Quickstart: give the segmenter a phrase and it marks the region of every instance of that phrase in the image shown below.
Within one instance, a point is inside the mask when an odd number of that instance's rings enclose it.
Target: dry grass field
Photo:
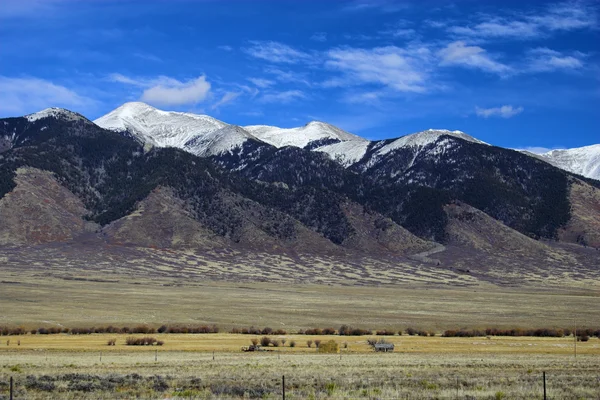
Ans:
[[[539,399],[542,395],[541,372],[547,372],[549,399],[600,399],[600,339],[594,338],[578,345],[578,358],[573,357],[573,337],[557,338],[506,337],[440,338],[442,330],[462,328],[571,328],[575,325],[598,328],[600,315],[598,282],[593,279],[557,286],[556,281],[516,284],[498,284],[441,275],[427,269],[405,272],[420,279],[387,284],[359,280],[350,285],[351,268],[347,268],[343,281],[326,281],[293,279],[278,281],[244,280],[184,274],[172,268],[164,271],[152,264],[141,264],[130,271],[122,266],[108,273],[109,266],[44,264],[27,266],[8,263],[0,267],[0,326],[51,327],[134,326],[145,323],[156,328],[163,324],[218,325],[222,331],[253,326],[287,330],[287,345],[268,352],[241,353],[255,335],[213,334],[151,334],[166,343],[162,346],[142,347],[125,346],[126,334],[32,335],[0,337],[0,399],[7,399],[9,376],[16,379],[16,399],[212,399],[255,398],[278,399],[282,396],[281,376],[286,375],[286,399]],[[394,336],[386,338],[397,346],[392,354],[373,353],[366,342],[369,336],[353,337],[295,335],[299,329],[332,327],[336,329],[344,324],[367,329],[403,330],[409,327],[437,332],[435,337]],[[306,340],[336,340],[342,346],[342,354],[324,355],[306,346]],[[329,269],[329,277],[337,275],[333,268],[322,263],[318,268]],[[365,276],[377,280],[378,272],[373,268]],[[400,265],[393,270],[397,277],[405,273]],[[117,339],[116,346],[107,346],[108,339]],[[289,348],[291,340],[298,346]]]
[[[372,329],[403,329],[411,327],[440,331],[447,329],[499,327],[504,328],[524,328],[590,326],[600,320],[599,291],[578,288],[504,287],[485,285],[463,288],[441,285],[401,285],[359,286],[265,283],[238,283],[218,281],[95,275],[81,275],[79,280],[50,276],[40,276],[26,270],[22,272],[0,270],[0,325],[23,326],[30,328],[45,326],[87,327],[112,324],[119,326],[146,323],[158,326],[164,323],[199,324],[216,324],[224,331],[233,327],[266,326],[292,331],[314,327],[338,327],[343,324]]]
[[[239,347],[249,344],[251,336],[230,334],[186,335],[172,334],[155,336],[166,342],[162,347],[132,348],[124,345],[125,335],[104,334],[76,336],[62,335],[10,337],[11,345],[0,345],[0,399],[7,396],[9,375],[16,379],[16,398],[38,399],[59,398],[69,399],[192,398],[198,399],[259,398],[278,399],[282,397],[281,375],[286,375],[286,399],[407,399],[540,399],[542,394],[542,372],[546,371],[549,399],[597,399],[600,395],[600,340],[594,338],[587,342],[578,344],[578,357],[574,359],[572,338],[496,338],[388,337],[396,346],[395,353],[373,353],[366,344],[367,337],[357,337],[286,335],[287,341],[296,340],[297,348],[280,347],[271,352],[243,353]],[[324,355],[306,347],[306,339],[332,340],[349,343],[339,354]],[[117,337],[117,346],[106,346],[106,340]]]

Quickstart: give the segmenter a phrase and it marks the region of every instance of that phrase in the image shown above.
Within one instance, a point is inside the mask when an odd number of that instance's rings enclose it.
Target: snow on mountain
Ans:
[[[234,125],[227,125],[217,130],[206,134],[198,135],[185,143],[183,149],[193,154],[204,157],[221,154],[240,146],[249,139],[258,140],[241,127]]]
[[[339,142],[317,148],[315,151],[323,152],[329,155],[331,159],[335,160],[344,167],[348,167],[362,159],[366,153],[370,142],[366,140],[362,141],[356,140]]]
[[[190,113],[167,111],[160,110],[140,102],[132,102],[124,104],[118,108],[94,121],[98,125],[103,128],[119,131],[127,131],[145,143],[149,143],[159,147],[171,147],[184,148],[185,144],[200,135],[207,135],[229,125],[209,116]]]
[[[536,156],[562,169],[590,178],[600,180],[600,144],[577,148],[562,150],[553,150]]]
[[[366,139],[359,137],[327,123],[317,121],[313,121],[301,127],[287,129],[276,127],[263,125],[245,126],[244,129],[263,141],[279,148],[287,146],[291,146],[303,148],[313,142],[328,140],[334,140],[342,142],[349,141],[368,142]]]
[[[428,129],[428,130],[404,136],[397,139],[381,148],[376,154],[384,155],[394,150],[399,148],[412,147],[421,148],[437,141],[442,136],[453,136],[468,141],[481,144],[487,144],[459,130],[452,131],[444,129]]]
[[[41,119],[50,117],[57,118],[61,118],[69,120],[83,120],[86,118],[81,115],[77,113],[61,108],[52,107],[54,108],[48,108],[41,111],[23,116],[30,122],[34,122]]]

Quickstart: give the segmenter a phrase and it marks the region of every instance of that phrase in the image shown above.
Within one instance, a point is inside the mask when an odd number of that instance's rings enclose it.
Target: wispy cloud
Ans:
[[[577,70],[583,68],[583,54],[576,52],[571,55],[567,55],[551,49],[545,48],[538,48],[528,51],[528,63],[527,70],[535,72],[547,72],[559,70],[568,71]]]
[[[598,26],[598,7],[593,3],[582,1],[570,1],[548,5],[540,12],[535,14],[529,13],[512,14],[507,16],[491,15],[482,15],[479,22],[464,26],[451,26],[447,28],[448,32],[461,37],[480,38],[490,39],[495,38],[508,38],[521,40],[532,39],[562,31],[569,31],[594,28]]]
[[[372,10],[381,12],[386,13],[393,13],[401,11],[411,7],[408,2],[404,2],[388,0],[354,0],[349,2],[348,2],[343,6],[342,10],[348,12],[360,12],[368,10]]]
[[[273,41],[250,41],[250,46],[243,49],[244,52],[253,57],[265,60],[274,63],[287,63],[291,64],[311,60],[311,56],[307,53],[293,48],[285,44]]]
[[[488,108],[482,108],[476,107],[475,111],[476,115],[484,118],[495,117],[510,118],[519,114],[523,112],[524,108],[522,107],[514,107],[511,105],[504,105],[500,107]]]
[[[368,84],[378,84],[400,92],[426,92],[428,75],[426,64],[431,55],[429,50],[425,47],[415,48],[409,50],[393,46],[388,46],[371,49],[341,48],[330,50],[327,54],[328,59],[325,64],[327,68],[342,72],[342,77],[332,79],[325,83],[326,86],[348,86]]]
[[[289,91],[276,92],[264,94],[259,100],[264,103],[289,103],[296,100],[306,98],[306,95],[302,91],[296,90],[287,90]]]
[[[74,90],[47,80],[33,77],[12,77],[0,76],[0,112],[4,115],[22,115],[28,113],[35,112],[48,107],[62,107],[81,112],[83,112],[82,108],[87,108],[94,105],[95,101],[79,94]]]
[[[230,52],[233,51],[233,47],[228,45],[221,45],[216,47],[221,50]]]
[[[249,81],[256,86],[260,88],[266,88],[273,85],[275,82],[271,80],[262,78],[247,78],[248,82]]]
[[[133,53],[133,56],[141,59],[144,60],[156,62],[162,62],[163,60],[159,57],[153,54],[140,52],[136,52],[138,53]]]
[[[267,67],[264,71],[269,74],[273,75],[276,80],[280,82],[293,83],[300,83],[307,86],[312,86],[312,83],[308,79],[306,73],[286,70],[283,70],[279,68],[271,67]]]
[[[483,48],[476,46],[469,46],[463,41],[456,41],[449,44],[444,48],[438,51],[438,54],[441,60],[440,66],[450,66],[452,65],[484,70],[484,71],[501,74],[504,74],[510,71],[510,67],[492,59]]]
[[[327,41],[327,33],[323,32],[315,32],[310,38],[311,40],[319,42],[323,42]]]
[[[239,92],[226,92],[217,103],[216,103],[210,108],[214,110],[219,108],[224,105],[228,104],[232,102],[240,96],[242,94]]]

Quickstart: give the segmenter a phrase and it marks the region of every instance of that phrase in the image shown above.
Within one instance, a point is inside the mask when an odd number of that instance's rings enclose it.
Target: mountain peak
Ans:
[[[86,118],[79,114],[63,108],[51,107],[53,108],[47,108],[38,112],[26,115],[25,117],[29,122],[33,122],[41,119],[50,117],[55,118],[61,118],[69,120],[85,120]]]

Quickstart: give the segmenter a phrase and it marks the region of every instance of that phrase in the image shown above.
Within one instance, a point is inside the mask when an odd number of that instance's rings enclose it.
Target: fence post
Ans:
[[[544,396],[544,400],[547,400],[546,387],[546,375],[544,370],[543,372],[543,388]]]
[[[460,377],[456,376],[456,397],[458,400],[459,396],[459,378]]]
[[[14,380],[12,376],[11,375],[10,380],[9,399],[12,400],[13,400],[13,390]]]
[[[282,375],[282,399],[285,400],[286,391],[285,382],[285,375]]]
[[[157,350],[155,350],[155,362],[157,362]]]

